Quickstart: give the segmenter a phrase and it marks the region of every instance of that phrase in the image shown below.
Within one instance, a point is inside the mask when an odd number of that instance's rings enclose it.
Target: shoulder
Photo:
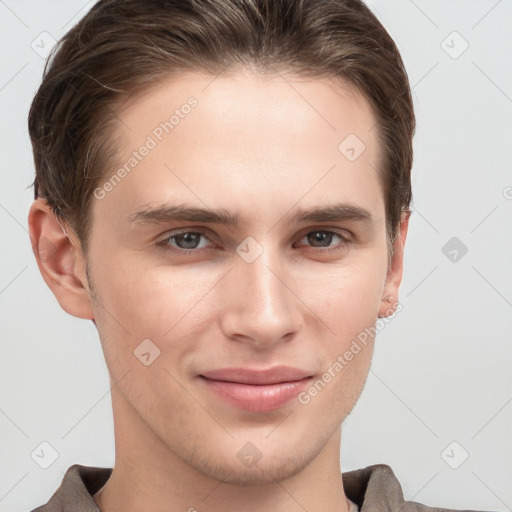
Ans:
[[[346,472],[342,474],[344,490],[348,498],[358,505],[360,512],[390,512],[398,510],[402,512],[480,512],[472,510],[460,510],[432,507],[412,501],[405,501],[401,485],[390,466],[383,464],[376,464],[364,468]]]
[[[47,503],[31,511],[34,512],[98,512],[98,509],[92,496],[102,487],[111,475],[112,468],[107,468],[87,466],[76,464],[68,468],[59,487]]]

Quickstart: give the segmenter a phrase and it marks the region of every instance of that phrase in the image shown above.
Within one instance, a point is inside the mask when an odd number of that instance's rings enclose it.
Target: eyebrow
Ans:
[[[240,223],[240,216],[225,209],[214,209],[200,208],[184,205],[165,205],[154,208],[146,208],[128,215],[129,222],[142,224],[149,223],[163,223],[177,221],[211,223],[235,226]],[[289,218],[287,224],[315,222],[361,221],[370,225],[373,225],[373,217],[369,211],[361,207],[344,203],[338,203],[331,205],[306,209],[296,209],[293,215],[287,214]]]
[[[304,223],[309,222],[324,222],[329,221],[333,222],[346,221],[361,221],[370,225],[373,224],[373,218],[370,212],[366,209],[358,206],[342,203],[338,203],[324,207],[312,208],[307,210],[299,209],[295,211],[295,215],[289,219],[289,224],[296,222],[300,222]]]
[[[239,216],[224,209],[207,209],[194,207],[183,205],[166,205],[154,208],[148,208],[128,215],[130,223],[163,223],[173,221],[184,221],[225,224],[233,226],[239,224]]]

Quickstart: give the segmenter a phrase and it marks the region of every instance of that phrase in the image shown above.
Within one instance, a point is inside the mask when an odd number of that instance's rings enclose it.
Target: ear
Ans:
[[[44,280],[52,291],[60,305],[66,312],[76,317],[86,319],[94,319],[94,315],[90,293],[86,276],[86,261],[79,242],[76,236],[66,223],[66,232],[45,199],[38,198],[33,203],[30,209],[28,219],[29,233],[32,247],[39,269]]]
[[[407,211],[402,213],[398,234],[393,243],[393,255],[388,266],[388,271],[384,287],[382,301],[379,310],[378,318],[383,318],[391,315],[398,304],[399,288],[402,279],[403,271],[403,264],[404,248],[408,230],[409,220],[411,212]]]

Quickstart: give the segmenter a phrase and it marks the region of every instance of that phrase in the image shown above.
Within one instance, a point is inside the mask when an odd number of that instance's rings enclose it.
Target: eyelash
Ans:
[[[198,228],[192,230],[190,229],[168,235],[157,242],[158,246],[165,250],[174,252],[180,255],[191,256],[198,253],[201,249],[184,249],[175,247],[168,243],[170,240],[177,236],[189,233],[196,233],[200,234],[212,242],[208,236],[207,231]],[[332,234],[340,238],[342,240],[338,244],[331,247],[319,248],[320,247],[308,246],[316,253],[329,253],[333,251],[338,251],[342,248],[350,244],[354,243],[353,239],[347,235],[344,231],[340,231],[329,229],[319,229],[315,230],[309,231],[299,238],[301,239],[312,233],[325,233]],[[212,249],[212,247],[202,248],[203,249]]]

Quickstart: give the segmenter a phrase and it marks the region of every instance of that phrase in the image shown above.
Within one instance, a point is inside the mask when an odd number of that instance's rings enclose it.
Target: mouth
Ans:
[[[254,412],[264,412],[279,409],[289,402],[308,386],[313,376],[307,372],[292,367],[281,366],[263,370],[242,368],[227,368],[205,372],[198,376],[209,390],[226,403],[234,407]]]

